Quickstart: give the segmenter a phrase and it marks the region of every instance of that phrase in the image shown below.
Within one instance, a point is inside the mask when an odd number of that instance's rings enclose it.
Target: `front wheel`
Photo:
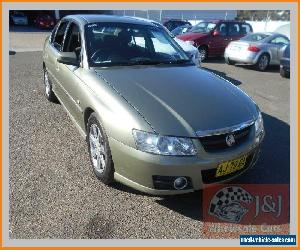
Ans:
[[[200,46],[198,49],[199,53],[199,57],[201,61],[201,62],[207,59],[208,55],[208,51],[206,47],[204,46]]]
[[[107,137],[97,118],[96,113],[92,113],[88,119],[87,128],[88,135],[87,139],[90,159],[94,172],[96,176],[99,180],[105,184],[109,184],[113,182],[114,176],[114,168],[110,149]]]
[[[289,78],[290,76],[288,72],[282,68],[280,68],[280,75],[284,78]]]
[[[259,71],[264,71],[268,68],[270,60],[269,56],[266,54],[262,54],[259,58],[257,62],[256,67]]]

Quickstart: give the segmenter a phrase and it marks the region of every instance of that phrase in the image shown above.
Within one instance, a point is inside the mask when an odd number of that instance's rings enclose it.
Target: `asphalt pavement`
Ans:
[[[90,165],[86,143],[82,139],[61,105],[48,102],[45,97],[42,75],[42,52],[12,52],[9,57],[10,61],[10,157],[10,237],[15,239],[36,238],[148,238],[181,238],[201,238],[202,226],[202,192],[172,197],[153,197],[138,192],[117,183],[107,187],[95,178]],[[234,181],[234,183],[289,183],[290,150],[289,119],[289,92],[290,81],[279,76],[278,67],[271,68],[268,72],[258,72],[248,67],[225,65],[221,58],[202,63],[204,67],[220,75],[247,92],[258,104],[262,110],[265,124],[266,136],[262,149],[261,158],[256,166]]]

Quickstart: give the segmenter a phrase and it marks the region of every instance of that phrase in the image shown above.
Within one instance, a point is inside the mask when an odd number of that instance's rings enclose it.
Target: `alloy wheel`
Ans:
[[[103,173],[106,167],[106,159],[107,157],[106,152],[105,145],[101,131],[97,125],[93,123],[90,127],[89,133],[90,153],[93,166],[96,171],[100,173]]]

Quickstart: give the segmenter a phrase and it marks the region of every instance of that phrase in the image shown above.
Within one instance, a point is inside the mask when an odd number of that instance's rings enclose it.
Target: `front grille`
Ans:
[[[245,167],[240,170],[237,171],[223,176],[218,177],[214,176],[216,175],[217,168],[205,170],[202,171],[201,170],[203,183],[207,184],[224,181],[224,180],[229,179],[233,177],[246,170],[250,165],[252,161],[254,154],[254,152],[247,157]]]
[[[233,148],[237,146],[243,142],[248,138],[252,125],[237,131],[235,131],[231,133],[227,133],[218,135],[214,135],[201,137],[199,139],[206,152],[215,152],[221,150],[223,150],[229,148]],[[231,134],[233,135],[235,140],[235,144],[230,147],[227,145],[226,140],[226,136],[230,134]]]

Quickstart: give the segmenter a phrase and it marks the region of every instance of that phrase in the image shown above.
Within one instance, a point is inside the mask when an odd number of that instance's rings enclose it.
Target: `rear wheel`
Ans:
[[[229,65],[233,65],[236,63],[230,59],[225,57],[225,63]]]
[[[268,68],[270,60],[270,58],[268,54],[262,54],[259,58],[257,62],[256,67],[259,71],[264,71]]]
[[[199,52],[199,57],[201,61],[201,62],[207,59],[208,55],[208,52],[207,47],[203,46],[201,46],[198,48]]]
[[[109,184],[113,182],[114,178],[114,168],[110,149],[107,136],[104,131],[97,118],[96,113],[92,113],[88,119],[87,128],[88,135],[87,139],[90,159],[94,172],[96,176],[99,180],[105,184]]]
[[[46,68],[44,68],[44,78],[45,94],[47,99],[51,102],[57,102],[57,99],[54,92],[53,93],[52,86],[51,81],[50,81],[48,73]]]

